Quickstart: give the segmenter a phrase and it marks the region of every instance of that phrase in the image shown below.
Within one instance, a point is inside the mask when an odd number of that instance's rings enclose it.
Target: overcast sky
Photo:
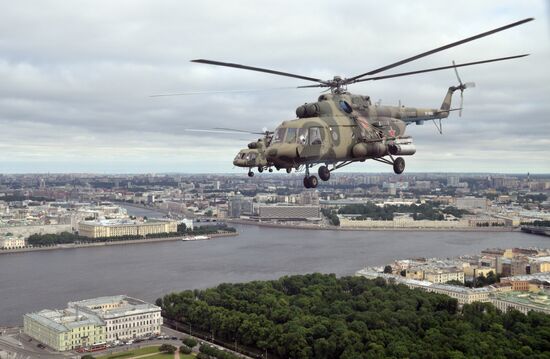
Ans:
[[[417,144],[417,155],[407,158],[407,172],[436,171],[550,173],[550,43],[549,8],[546,1],[362,1],[158,1],[75,1],[0,1],[0,173],[27,172],[238,172],[231,159],[254,135],[221,135],[186,131],[186,129],[225,127],[258,130],[275,128],[281,121],[295,118],[295,107],[318,98],[319,89],[295,89],[153,98],[150,94],[223,90],[268,89],[309,84],[296,79],[192,63],[191,59],[202,58],[239,63],[328,79],[335,75],[354,76],[441,45],[528,17],[536,17],[535,21],[388,71],[392,73],[483,59],[529,53],[527,58],[460,69],[463,81],[475,81],[478,86],[465,92],[463,117],[455,113],[444,123],[444,135],[439,135],[432,123],[407,128]],[[349,90],[389,104],[439,108],[447,88],[457,82],[452,70],[353,85]],[[369,161],[348,167],[350,171],[389,172],[391,167]]]

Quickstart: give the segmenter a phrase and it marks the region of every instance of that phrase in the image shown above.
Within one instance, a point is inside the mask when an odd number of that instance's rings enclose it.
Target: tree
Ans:
[[[222,285],[204,290],[189,290],[164,296],[162,300],[163,315],[169,319],[186,321],[198,329],[213,333],[223,341],[256,348],[262,352],[267,350],[282,358],[382,358],[386,357],[433,358],[476,358],[496,357],[543,358],[550,349],[550,315],[532,312],[526,315],[512,309],[503,315],[492,304],[475,302],[459,309],[457,300],[444,295],[412,290],[403,285],[388,283],[382,278],[371,280],[360,277],[340,277],[316,273],[306,275],[286,276],[276,280]],[[215,357],[219,359],[233,358],[233,355],[207,345],[201,345],[199,358]]]
[[[198,343],[197,340],[194,339],[190,337],[185,337],[187,338],[182,339],[182,343],[187,346],[191,348],[195,347]]]
[[[157,306],[162,308],[163,302],[162,298],[157,298],[155,301],[155,305],[157,305]]]
[[[384,268],[383,272],[388,274],[392,274],[393,271],[391,266],[390,265],[386,265]]]
[[[190,354],[192,353],[192,349],[189,346],[185,345],[181,345],[179,349],[180,353],[186,354]]]
[[[163,344],[158,348],[159,352],[161,352],[173,354],[177,349],[175,346],[168,344]]]
[[[187,228],[185,223],[179,223],[177,226],[177,233],[182,234],[186,233]]]

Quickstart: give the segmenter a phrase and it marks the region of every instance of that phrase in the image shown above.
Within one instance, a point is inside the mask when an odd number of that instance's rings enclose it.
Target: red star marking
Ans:
[[[392,127],[391,129],[390,127],[389,134],[390,137],[394,137],[396,132],[395,131]]]

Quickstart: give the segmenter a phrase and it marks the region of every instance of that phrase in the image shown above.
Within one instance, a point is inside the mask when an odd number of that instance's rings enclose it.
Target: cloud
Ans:
[[[279,1],[259,3],[255,1],[224,2],[128,1],[32,1],[3,3],[0,26],[0,172],[30,172],[55,166],[55,171],[140,171],[234,172],[231,159],[246,143],[247,135],[225,136],[185,131],[190,128],[232,127],[256,131],[277,126],[282,120],[293,119],[296,106],[317,99],[318,89],[282,90],[169,97],[148,97],[158,93],[217,90],[264,89],[303,85],[303,81],[246,71],[189,63],[192,58],[205,58],[271,68],[314,77],[353,76],[428,49],[529,16],[537,16],[536,21],[401,67],[394,72],[448,64],[531,52],[532,56],[522,59],[461,69],[462,79],[476,82],[478,87],[466,90],[464,117],[445,120],[443,137],[428,126],[409,126],[409,130],[420,151],[407,162],[417,171],[451,168],[457,171],[480,171],[489,168],[497,172],[549,172],[550,164],[543,159],[548,156],[550,73],[547,66],[550,55],[547,6],[544,1],[428,1],[417,3],[398,1],[382,5],[373,1],[344,1],[332,3]],[[457,83],[452,70],[411,77],[365,83],[349,88],[352,92],[368,94],[383,104],[397,104],[400,99],[406,106],[439,107],[448,86]],[[389,169],[371,164],[354,166],[358,170]]]

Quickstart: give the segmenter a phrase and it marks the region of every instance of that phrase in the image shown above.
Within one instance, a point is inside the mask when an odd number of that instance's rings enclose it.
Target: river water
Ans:
[[[0,255],[0,325],[21,325],[23,313],[48,308],[64,308],[69,301],[109,295],[125,294],[151,301],[171,291],[210,287],[225,282],[239,282],[274,279],[284,275],[317,272],[350,275],[368,265],[381,265],[394,259],[412,257],[447,257],[477,252],[488,247],[549,247],[549,238],[514,232],[462,232],[378,231],[322,231],[259,227],[238,225],[240,235],[207,241],[184,242],[180,241],[34,252]],[[151,211],[128,208],[130,214],[155,216]]]

